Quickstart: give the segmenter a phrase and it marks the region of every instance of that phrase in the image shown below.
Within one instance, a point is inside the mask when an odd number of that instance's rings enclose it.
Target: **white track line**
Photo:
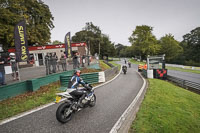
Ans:
[[[54,102],[44,105],[41,106],[36,108],[36,109],[31,110],[17,115],[10,118],[8,118],[4,120],[0,121],[0,125],[2,125],[17,119],[25,116],[35,112],[43,109],[55,104],[55,102]],[[112,79],[104,83],[94,87],[94,89],[96,89],[111,82],[119,76],[122,70],[122,68],[121,66],[120,72]],[[66,100],[64,99],[60,100],[62,101]]]
[[[135,105],[143,92],[146,85],[146,80],[142,77],[140,73],[139,74],[143,80],[144,82],[142,87],[137,95],[129,106],[120,117],[113,127],[109,133],[117,133],[120,128],[122,124],[126,118],[128,114]]]

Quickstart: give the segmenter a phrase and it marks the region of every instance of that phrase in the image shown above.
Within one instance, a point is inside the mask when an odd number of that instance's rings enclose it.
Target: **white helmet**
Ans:
[[[15,56],[15,53],[10,53],[9,56]]]

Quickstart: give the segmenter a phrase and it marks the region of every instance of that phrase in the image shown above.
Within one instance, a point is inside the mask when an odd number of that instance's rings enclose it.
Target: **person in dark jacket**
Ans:
[[[62,66],[63,71],[66,71],[67,69],[67,67],[66,64],[67,66],[66,62],[67,64],[66,59],[64,55],[61,55],[60,62]]]
[[[4,59],[1,55],[0,53],[0,85],[6,85],[5,80],[5,71],[4,64],[5,60]]]
[[[53,69],[53,73],[56,73],[56,69],[58,57],[57,56],[55,52],[52,56],[52,63]]]
[[[49,75],[51,73],[50,66],[50,54],[48,52],[45,57],[45,61],[46,71],[46,75]]]

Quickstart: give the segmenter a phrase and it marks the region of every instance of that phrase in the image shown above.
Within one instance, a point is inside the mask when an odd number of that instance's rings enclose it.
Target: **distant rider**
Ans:
[[[127,67],[125,63],[122,67],[123,72],[127,72]]]

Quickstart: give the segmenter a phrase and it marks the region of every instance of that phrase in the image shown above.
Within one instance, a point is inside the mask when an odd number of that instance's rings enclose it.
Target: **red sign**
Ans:
[[[29,51],[39,50],[54,49],[61,48],[65,48],[65,44],[59,44],[57,45],[51,45],[37,46],[32,46],[28,47]],[[71,46],[74,47],[86,46],[86,43],[72,43]],[[9,51],[7,52],[15,52],[15,48],[11,48],[7,50]]]

